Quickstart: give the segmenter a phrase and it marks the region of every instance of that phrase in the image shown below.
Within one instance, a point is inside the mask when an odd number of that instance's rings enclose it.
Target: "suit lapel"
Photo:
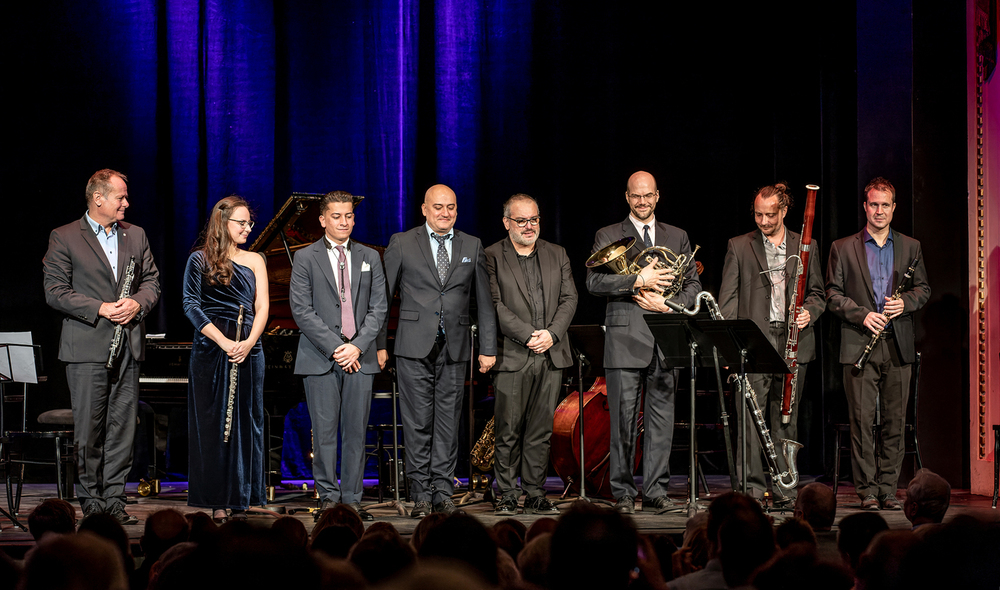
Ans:
[[[854,248],[856,256],[858,260],[858,265],[861,270],[868,295],[870,299],[869,303],[875,305],[875,300],[873,286],[871,280],[871,273],[867,261],[866,250],[864,240],[864,229],[855,236]]]
[[[622,237],[632,237],[636,240],[630,249],[625,254],[626,258],[630,261],[634,259],[644,248],[644,244],[643,239],[636,229],[630,218],[627,217],[622,224]]]
[[[530,303],[530,299],[528,291],[526,287],[526,278],[525,278],[518,260],[518,256],[516,251],[508,238],[503,243],[504,262],[508,266],[513,277],[518,287],[525,299]]]
[[[890,230],[890,234],[893,241],[893,266],[894,270],[893,277],[893,281],[891,286],[893,293],[900,283],[908,268],[909,261],[904,256],[900,242],[898,239],[898,233],[894,230]]]
[[[555,258],[552,249],[548,247],[548,243],[540,240],[536,242],[542,278],[543,300],[546,306],[544,312],[546,323],[550,320],[554,313],[558,305],[559,288],[554,284],[557,279],[561,282],[561,269],[557,268]]]
[[[752,249],[757,260],[760,270],[764,271],[768,270],[767,258],[765,253],[763,240],[765,240],[763,233],[758,230],[758,231],[753,232]],[[770,273],[764,272],[762,275],[766,280],[768,287],[772,287],[773,283],[771,279]]]
[[[312,254],[315,258],[316,262],[320,267],[337,298],[339,298],[339,289],[334,272],[333,265],[331,261],[329,253],[325,245],[325,243],[322,239],[314,244]]]
[[[354,306],[355,315],[357,315],[357,305],[359,294],[364,262],[364,257],[359,247],[354,243],[351,249],[351,292],[352,302]]]
[[[127,273],[130,248],[129,247],[130,240],[129,236],[129,232],[123,224],[119,223],[117,228],[118,236],[118,262],[117,266],[118,270],[116,293],[120,293],[120,289],[123,282],[123,278]]]
[[[442,286],[447,285],[455,271],[456,267],[461,263],[463,251],[463,248],[466,242],[459,231],[453,229],[452,250],[449,268]],[[435,264],[434,267],[435,274],[437,274],[437,269]]]
[[[429,241],[430,237],[427,233],[426,226],[419,226],[416,233],[417,247],[423,254],[426,261],[432,272],[432,274],[435,278],[439,277],[435,258],[431,250]],[[453,255],[455,250],[453,246]]]
[[[106,275],[110,284],[114,285],[115,281],[110,264],[88,221],[85,217],[81,219],[81,231],[84,237],[85,242],[89,244],[98,260],[100,264],[104,267]]]

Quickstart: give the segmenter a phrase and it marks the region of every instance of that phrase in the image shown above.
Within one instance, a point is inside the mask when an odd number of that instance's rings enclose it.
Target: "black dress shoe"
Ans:
[[[121,526],[135,525],[139,522],[138,518],[130,515],[125,511],[124,507],[120,505],[117,505],[108,512]]]
[[[104,510],[101,506],[96,503],[92,502],[84,506],[82,510],[84,519],[88,517],[95,514],[100,514],[104,512]]]
[[[881,508],[879,502],[874,494],[869,494],[862,499],[861,506],[862,510],[873,511],[877,511]]]
[[[535,514],[556,515],[560,514],[558,508],[549,500],[544,496],[538,496],[526,499],[523,510],[525,514]]]
[[[882,510],[889,510],[894,511],[903,509],[899,502],[894,495],[882,495],[884,496],[879,496],[878,500]]]
[[[357,513],[363,521],[375,521],[374,516],[364,509],[359,502],[354,502],[352,503],[348,503],[347,506]]]
[[[451,499],[446,499],[441,502],[433,505],[433,512],[438,513],[443,513],[447,515],[458,514],[465,514],[464,510],[457,508],[454,504]]]
[[[634,514],[635,510],[634,505],[634,499],[628,496],[624,496],[617,500],[613,510],[623,514]]]
[[[334,507],[337,504],[334,502],[329,500],[325,500],[320,503],[318,508],[313,512],[313,516],[314,522],[318,522],[324,512],[329,509]]]
[[[512,496],[507,496],[505,495],[500,497],[495,507],[494,512],[495,515],[502,515],[509,516],[517,513],[518,503],[516,498]]]
[[[248,519],[248,515],[247,510],[239,509],[232,509],[229,520],[233,521],[246,522]]]
[[[430,514],[432,509],[431,505],[429,501],[416,501],[413,508],[410,513],[411,518],[421,518]]]
[[[654,498],[648,499],[644,498],[640,510],[644,512],[652,512],[656,514],[660,514],[673,507],[672,503],[665,494]]]

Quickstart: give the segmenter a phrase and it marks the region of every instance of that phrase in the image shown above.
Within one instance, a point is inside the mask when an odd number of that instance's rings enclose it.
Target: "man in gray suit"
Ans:
[[[637,274],[619,275],[604,266],[588,269],[587,286],[591,294],[608,298],[605,323],[606,334],[604,359],[610,415],[610,483],[618,512],[633,513],[637,490],[633,477],[637,431],[636,419],[641,403],[644,416],[643,466],[643,511],[662,512],[670,506],[666,493],[669,479],[669,458],[672,440],[674,415],[675,374],[662,363],[662,356],[642,315],[661,309],[650,301],[660,296],[639,289],[664,289],[680,279],[649,263]],[[635,237],[636,243],[627,255],[631,261],[643,249],[653,246],[665,246],[677,254],[692,255],[687,233],[677,227],[656,221],[653,213],[660,197],[654,176],[640,170],[629,178],[625,195],[631,213],[624,221],[597,230],[594,251],[625,237]],[[672,300],[686,307],[692,306],[701,287],[694,264],[689,264],[685,270],[682,289]]]
[[[144,359],[145,328],[143,320],[158,300],[160,292],[158,275],[144,230],[122,220],[129,204],[125,175],[105,168],[95,173],[88,182],[86,190],[87,213],[80,220],[52,230],[43,264],[43,282],[48,305],[63,314],[59,359],[65,363],[73,410],[75,443],[80,484],[77,493],[85,516],[105,511],[125,526],[139,521],[125,511],[125,478],[131,466],[138,401],[139,362]],[[108,369],[109,351],[117,326],[122,326],[120,353]],[[121,291],[131,266],[133,277],[124,298]]]
[[[324,230],[324,238],[295,253],[290,283],[289,299],[293,318],[301,331],[294,373],[303,376],[313,435],[313,474],[322,509],[317,514],[339,502],[346,504],[367,521],[374,520],[373,516],[361,507],[365,458],[364,450],[374,378],[385,363],[378,357],[375,342],[387,314],[385,281],[379,254],[374,250],[349,239],[355,224],[354,209],[361,199],[343,191],[335,191],[325,195],[320,203],[320,223]],[[337,480],[338,425],[342,442],[341,483]]]
[[[474,289],[477,303],[480,352],[478,359],[481,373],[488,372],[496,360],[496,327],[483,248],[479,239],[454,229],[457,213],[456,195],[448,186],[438,184],[428,189],[421,209],[426,221],[424,225],[392,235],[384,256],[389,299],[399,290],[401,303],[394,345],[399,383],[407,473],[415,503],[410,515],[417,519],[431,512],[454,513],[456,509],[451,499],[458,448],[458,431],[467,363],[471,359],[470,298]],[[386,334],[384,328],[377,348],[386,349]]]
[[[836,241],[832,245],[827,269],[826,290],[829,311],[842,320],[840,356],[851,430],[853,477],[864,510],[902,510],[895,496],[904,449],[904,426],[913,364],[915,357],[913,314],[929,300],[930,292],[920,242],[891,229],[890,225],[895,207],[895,189],[887,179],[876,177],[865,187],[863,204],[867,220],[866,227],[856,234]],[[864,368],[858,371],[854,366],[877,330],[882,330],[882,336]],[[875,449],[872,428],[876,414],[876,400],[881,408],[882,432],[881,449]],[[914,258],[917,263],[911,282],[903,287],[899,299],[891,299]],[[876,470],[875,453],[881,454]]]
[[[752,207],[757,230],[731,239],[728,245],[718,303],[725,319],[752,319],[779,353],[784,357],[791,308],[795,301],[797,260],[801,238],[800,234],[786,229],[783,221],[793,200],[786,184],[781,183],[761,188],[755,196]],[[815,337],[813,326],[826,307],[825,296],[818,255],[811,255],[806,273],[805,294],[802,311],[796,320],[799,329],[797,354],[798,370],[795,399],[801,400],[807,366],[816,356]],[[794,407],[790,423],[784,424],[781,417],[781,406],[785,380],[784,375],[754,374],[749,377],[759,405],[766,415],[770,436],[776,445],[780,439],[797,440],[797,412]],[[747,442],[748,454],[748,493],[761,499],[767,487],[762,465],[760,444],[757,436],[750,436]],[[776,487],[778,505],[793,505],[796,494],[795,489],[785,492]],[[811,252],[819,252],[818,242],[812,240]],[[779,449],[779,466],[784,463]],[[737,458],[737,470],[742,464],[741,458]],[[744,447],[737,444],[738,451]]]
[[[517,194],[505,201],[503,222],[510,235],[485,250],[491,290],[500,330],[495,379],[495,439],[494,468],[499,494],[494,513],[501,515],[515,514],[521,490],[517,485],[518,474],[525,496],[524,514],[558,514],[558,510],[545,496],[544,486],[549,460],[549,445],[563,369],[573,364],[567,332],[576,310],[578,297],[568,256],[562,247],[540,239],[540,218],[536,200],[525,194]]]

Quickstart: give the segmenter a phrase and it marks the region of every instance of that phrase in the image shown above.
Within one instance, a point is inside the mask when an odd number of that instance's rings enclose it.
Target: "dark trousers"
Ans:
[[[781,441],[785,439],[797,442],[797,427],[800,403],[805,381],[807,364],[800,364],[798,368],[798,376],[795,399],[790,423],[782,424],[781,409],[785,378],[784,374],[747,374],[751,387],[755,392],[758,405],[764,414],[764,422],[768,429],[775,453],[779,473],[788,469],[782,449]],[[763,497],[763,493],[768,489],[767,480],[769,470],[765,468],[762,455],[762,448],[751,411],[747,407],[747,481],[749,488],[748,493],[756,497]],[[787,326],[784,322],[772,324],[768,332],[768,340],[783,357],[787,338]],[[742,446],[738,439],[736,454],[737,475],[742,480]],[[796,490],[783,491],[775,489],[775,492],[790,498],[795,498],[797,494]],[[742,408],[736,406],[737,415],[741,415]],[[745,404],[745,400],[741,398],[738,402]]]
[[[81,505],[85,510],[94,505],[100,510],[109,511],[125,505],[125,482],[132,463],[134,437],[137,419],[139,366],[132,356],[127,341],[122,347],[122,355],[117,370],[117,382],[111,383],[111,374],[102,363],[67,363],[66,370],[74,421],[74,437],[77,448],[77,464],[80,482],[76,490]]]
[[[637,489],[633,476],[636,449],[637,427],[636,419],[641,405],[644,418],[643,461],[643,496],[646,501],[665,495],[670,477],[669,462],[673,434],[676,381],[675,372],[661,366],[656,348],[652,358],[646,369],[606,369],[607,388],[610,417],[610,484],[613,496],[617,499],[627,496],[633,498],[637,496]],[[646,390],[644,402],[640,396],[643,384]]]
[[[848,403],[851,434],[853,477],[857,493],[861,499],[869,495],[883,496],[895,495],[905,447],[904,431],[906,411],[912,371],[911,364],[902,364],[894,338],[890,333],[878,343],[864,369],[859,371],[849,364],[844,364],[844,385]],[[874,445],[873,430],[876,414],[876,402],[879,407],[881,422],[881,449],[876,449]],[[875,454],[880,454],[877,468]]]
[[[304,377],[304,386],[312,426],[313,442],[313,474],[318,495],[324,501],[349,503],[360,502],[362,498],[365,457],[364,449],[371,403],[373,376],[359,372],[346,373],[336,364],[327,374]],[[342,443],[341,456],[341,480],[338,486],[337,471],[338,426]]]
[[[467,362],[451,361],[443,340],[433,346],[429,356],[421,359],[397,357],[397,365],[407,476],[410,481],[412,498],[416,501],[431,501],[438,503],[452,496],[454,489],[453,477],[457,463],[459,422],[462,414],[462,402]]]
[[[520,496],[522,491],[530,498],[545,495],[544,486],[547,474],[554,412],[557,403],[562,371],[554,367],[547,356],[531,353],[525,366],[520,371],[498,372],[494,380],[495,394],[495,439],[494,470],[499,493],[516,498]],[[518,474],[521,479],[521,490],[517,484]]]

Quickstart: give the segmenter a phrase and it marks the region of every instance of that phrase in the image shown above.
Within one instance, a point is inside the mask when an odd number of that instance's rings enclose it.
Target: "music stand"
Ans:
[[[37,384],[38,380],[35,362],[35,350],[39,346],[32,344],[31,332],[0,333],[0,447],[9,443],[5,420],[6,392],[2,391],[8,383],[21,383],[24,389],[22,400],[22,432],[25,428],[27,395],[27,383]],[[13,516],[13,509],[9,512],[0,507],[0,514],[10,520],[15,527],[24,530],[28,529]],[[9,478],[11,465],[7,458],[7,449],[3,448],[0,460]],[[8,508],[12,508],[8,497]]]
[[[584,417],[584,398],[585,390],[583,382],[583,369],[584,365],[590,366],[592,373],[599,373],[604,371],[603,361],[605,336],[604,326],[598,325],[580,325],[571,327],[567,330],[577,368],[578,405],[579,454],[578,461],[580,470],[579,491],[577,498],[565,498],[573,482],[570,477],[562,497],[557,503],[561,504],[578,500],[610,504],[607,500],[587,497],[585,487],[586,472],[585,457]]]

